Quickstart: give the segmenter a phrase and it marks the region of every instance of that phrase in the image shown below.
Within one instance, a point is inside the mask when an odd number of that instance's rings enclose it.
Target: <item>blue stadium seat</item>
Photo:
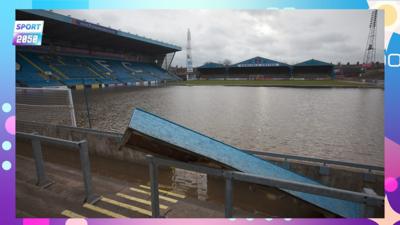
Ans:
[[[82,56],[64,55],[48,54],[25,51],[17,51],[17,60],[20,64],[21,68],[17,73],[17,79],[18,85],[30,86],[35,87],[47,86],[66,85],[70,86],[82,84],[86,85],[97,84],[108,84],[131,83],[147,81],[177,80],[177,78],[161,68],[153,64],[124,61],[125,60],[108,59],[96,57]],[[108,69],[96,62],[96,60],[101,60],[108,65]],[[129,62],[128,68],[123,66],[122,62]]]
[[[44,79],[45,75],[40,75],[41,71],[36,68],[30,63],[24,59],[24,58],[17,54],[17,62],[18,62],[20,66],[20,70],[16,72],[16,80],[20,85],[21,86],[40,87],[53,86],[59,86],[63,85],[63,84],[56,80],[50,78]]]

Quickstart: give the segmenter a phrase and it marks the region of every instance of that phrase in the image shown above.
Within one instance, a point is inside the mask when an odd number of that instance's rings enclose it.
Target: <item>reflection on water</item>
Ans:
[[[178,86],[160,88],[111,88],[88,91],[93,128],[102,130],[124,132],[130,118],[132,109],[138,107],[159,115],[240,148],[346,161],[383,166],[383,90],[377,89],[295,88],[251,87],[197,86],[192,87]],[[74,94],[74,100],[80,126],[87,126],[87,122],[82,92],[77,90]]]

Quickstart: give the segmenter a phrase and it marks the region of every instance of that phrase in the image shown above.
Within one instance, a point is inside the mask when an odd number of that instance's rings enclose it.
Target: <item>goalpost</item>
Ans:
[[[75,111],[71,91],[68,87],[54,87],[34,88],[16,87],[16,116],[17,120],[22,121],[45,123],[51,124],[72,126],[76,127]]]

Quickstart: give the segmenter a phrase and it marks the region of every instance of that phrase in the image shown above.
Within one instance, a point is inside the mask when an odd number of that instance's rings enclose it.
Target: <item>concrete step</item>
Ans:
[[[80,169],[64,165],[60,165],[55,163],[45,163],[46,174],[54,183],[50,186],[46,188],[42,188],[36,185],[36,175],[34,161],[33,159],[25,156],[17,155],[17,169],[16,173],[17,183],[17,204],[18,216],[25,217],[78,217],[101,218],[129,217],[130,218],[149,218],[151,215],[151,208],[150,189],[147,183],[129,182],[111,177],[102,176],[95,173],[92,174],[92,185],[95,194],[102,196],[101,200],[92,205],[84,203],[84,191],[82,175]],[[160,213],[161,217],[178,218],[191,217],[195,218],[202,217],[208,218],[213,217],[224,217],[224,206],[214,202],[202,201],[178,192],[164,186],[160,186]],[[254,212],[245,212],[235,208],[235,217],[254,217]]]

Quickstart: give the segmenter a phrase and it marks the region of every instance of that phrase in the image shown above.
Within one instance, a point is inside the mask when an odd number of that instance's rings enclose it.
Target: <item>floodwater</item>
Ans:
[[[384,130],[383,125],[384,111],[384,91],[380,89],[334,88],[291,88],[269,87],[183,86],[170,86],[168,87],[146,88],[122,87],[93,90],[86,90],[89,105],[92,128],[107,131],[123,132],[127,126],[133,109],[138,107],[183,125],[234,146],[245,149],[353,162],[365,164],[383,166]],[[73,91],[78,126],[88,127],[85,102],[84,91]]]

